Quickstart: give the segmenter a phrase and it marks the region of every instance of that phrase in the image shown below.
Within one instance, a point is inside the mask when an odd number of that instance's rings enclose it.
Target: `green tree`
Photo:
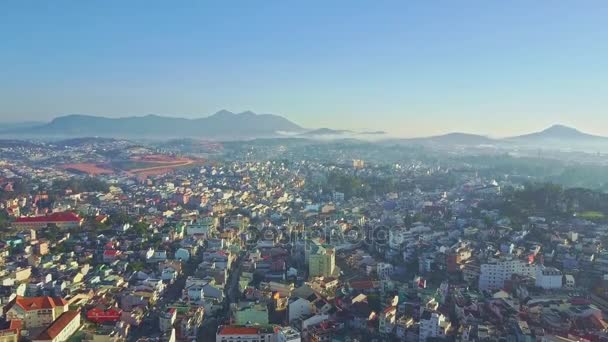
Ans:
[[[143,237],[148,235],[149,234],[148,229],[149,225],[143,222],[138,222],[134,224],[132,229],[133,229],[136,234]]]

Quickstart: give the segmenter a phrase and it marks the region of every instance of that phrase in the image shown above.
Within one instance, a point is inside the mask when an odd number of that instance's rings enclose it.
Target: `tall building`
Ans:
[[[310,247],[316,249],[311,252],[308,259],[309,271],[309,277],[314,277],[318,276],[329,277],[335,274],[336,270],[335,263],[335,250],[333,247],[326,245],[317,245]]]
[[[539,266],[536,273],[535,286],[545,289],[558,289],[562,287],[563,283],[563,275],[561,271],[553,267],[549,267]]]

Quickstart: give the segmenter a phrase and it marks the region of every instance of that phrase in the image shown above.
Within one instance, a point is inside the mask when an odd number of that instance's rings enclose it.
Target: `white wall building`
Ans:
[[[279,342],[301,342],[301,336],[299,332],[291,327],[281,327],[276,333],[276,341]]]
[[[561,271],[553,267],[549,267],[539,266],[536,273],[536,277],[535,286],[545,289],[558,289],[562,287],[563,275]]]
[[[425,311],[422,315],[420,320],[419,331],[419,342],[426,342],[427,338],[435,337],[440,338],[445,337],[451,326],[451,324],[443,314],[435,313],[436,312]]]
[[[311,302],[303,298],[299,298],[289,304],[288,309],[288,315],[290,324],[294,320],[303,318],[308,316],[314,313],[313,306]]]
[[[536,274],[536,266],[524,261],[517,259],[502,259],[504,260],[499,260],[488,263],[482,264],[480,268],[479,287],[482,290],[487,290],[502,289],[505,281],[510,279],[513,274],[534,278]]]

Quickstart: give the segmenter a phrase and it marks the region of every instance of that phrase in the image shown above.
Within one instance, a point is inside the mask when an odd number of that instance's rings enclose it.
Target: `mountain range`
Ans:
[[[365,136],[376,139],[386,139],[385,131],[357,132],[349,130],[324,128],[307,129],[279,115],[267,114],[259,114],[249,111],[235,113],[225,110],[221,110],[209,116],[193,119],[154,115],[113,118],[79,114],[60,116],[47,123],[30,123],[3,125],[0,134],[13,137],[103,137],[168,139],[175,138],[193,138],[234,140],[271,137],[326,138],[359,138]],[[481,135],[455,132],[442,135],[418,138],[400,139],[390,139],[390,141],[408,144],[420,144],[460,146],[491,145],[507,145],[511,146],[530,145],[541,147],[545,145],[574,146],[608,145],[608,137],[587,134],[576,129],[562,125],[553,125],[545,130],[523,135],[498,139]]]
[[[442,135],[432,136],[419,138],[399,139],[398,142],[406,144],[439,145],[462,146],[488,145],[513,146],[518,146],[520,145],[542,147],[548,145],[552,145],[562,147],[579,147],[582,145],[588,146],[601,144],[608,146],[608,137],[593,135],[582,132],[576,129],[562,125],[554,125],[544,130],[528,134],[503,138],[493,138],[483,135],[464,133],[450,133]]]
[[[225,110],[221,110],[214,114],[204,118],[190,119],[155,115],[135,116],[116,118],[77,114],[58,117],[48,123],[20,128],[5,130],[4,133],[21,134],[32,136],[44,136],[83,137],[88,136],[111,137],[136,137],[159,138],[186,137],[220,138],[224,139],[237,138],[235,139],[274,136],[279,132],[304,132],[302,127],[281,116],[269,114],[257,114],[250,111],[235,113]]]

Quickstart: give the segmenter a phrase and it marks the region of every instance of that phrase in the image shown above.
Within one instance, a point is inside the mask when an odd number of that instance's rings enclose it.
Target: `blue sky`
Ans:
[[[47,120],[62,114],[83,113],[110,116],[157,114],[200,118],[221,109],[281,114],[304,126],[380,130],[404,136],[420,136],[452,131],[473,132],[501,136],[541,129],[554,123],[570,124],[588,132],[608,135],[608,1],[300,1],[82,1],[11,1],[0,2],[0,121]]]

